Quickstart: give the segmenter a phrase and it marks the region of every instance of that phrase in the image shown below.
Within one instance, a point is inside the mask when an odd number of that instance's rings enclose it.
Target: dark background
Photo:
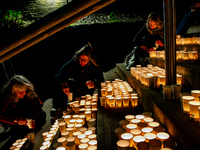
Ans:
[[[4,62],[9,78],[13,76],[13,74],[20,74],[24,75],[33,83],[41,98],[43,102],[48,98],[52,97],[52,88],[53,78],[58,72],[61,66],[71,58],[76,50],[81,47],[88,42],[91,42],[94,50],[99,59],[100,64],[102,67],[104,72],[108,71],[113,68],[114,68],[116,63],[120,63],[124,61],[124,57],[133,49],[134,45],[132,40],[134,36],[140,29],[144,22],[137,22],[135,23],[121,23],[99,24],[88,25],[74,26],[75,27],[70,26],[46,39],[38,43],[17,55],[8,60]],[[135,13],[139,15],[145,19],[149,13],[153,11],[159,11],[162,15],[163,9],[163,0],[141,0],[137,1],[133,0],[119,0],[102,9],[95,13],[109,13],[113,11],[116,13]],[[190,6],[194,5],[198,1],[194,0],[190,1],[186,0],[176,0],[177,20],[177,27],[186,12],[190,12]],[[17,8],[15,3],[19,4],[25,2],[22,0],[15,1],[9,0],[11,1],[0,0],[0,7],[5,9],[9,9],[14,7]],[[0,66],[0,88],[7,81],[2,63]],[[5,2],[3,6],[1,2]],[[13,63],[11,67],[10,61]]]

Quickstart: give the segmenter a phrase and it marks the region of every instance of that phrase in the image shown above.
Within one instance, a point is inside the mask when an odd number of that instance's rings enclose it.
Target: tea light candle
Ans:
[[[76,138],[72,136],[73,137],[69,137],[65,140],[68,142],[75,142]]]
[[[156,51],[150,51],[149,54],[151,58],[156,58]]]
[[[79,131],[79,129],[84,125],[82,124],[75,124],[74,128],[75,126],[75,131]]]
[[[136,107],[138,104],[138,96],[131,96],[131,97],[130,101],[131,99],[131,103],[132,107]]]
[[[89,127],[88,130],[93,132],[91,133],[94,134],[96,133],[96,128],[94,127]]]
[[[176,51],[176,60],[181,60],[182,58],[182,53],[180,51]]]
[[[132,124],[136,124],[136,125],[140,122],[142,121],[139,119],[132,119],[131,122]]]
[[[145,116],[143,115],[136,115],[135,117],[136,119],[140,119],[142,121],[143,118],[144,120]]]
[[[176,76],[177,81],[177,85],[181,85],[182,83],[182,75],[178,74]]]
[[[97,135],[96,134],[92,134],[88,136],[88,139],[93,140],[97,140]]]
[[[44,141],[46,139],[48,134],[50,133],[48,132],[43,132],[42,134]]]
[[[130,124],[126,125],[127,134],[128,133],[130,133],[130,130],[138,128],[137,127],[137,125],[133,124]]]
[[[156,134],[152,133],[147,133],[145,134],[144,135],[144,136],[146,140],[144,141],[149,142],[149,140],[156,139]]]
[[[73,135],[74,128],[66,128],[66,131],[70,132],[69,133],[69,137],[72,137]]]
[[[142,142],[146,141],[145,140],[145,137],[140,135],[133,137],[134,145],[134,147],[137,147],[137,143]]]
[[[191,92],[192,96],[196,97],[195,98],[195,101],[199,101],[200,94],[200,90],[192,90]]]
[[[130,122],[131,120],[135,118],[135,116],[133,115],[126,115],[125,118],[127,120]]]
[[[134,136],[133,137],[135,136],[142,135],[142,131],[138,129],[133,129],[131,131],[130,129],[130,133]]]
[[[91,146],[97,146],[97,140],[91,140],[87,143]]]
[[[153,122],[153,118],[150,117],[146,117],[143,119],[145,123],[148,123]]]
[[[164,85],[165,85],[165,76],[158,76],[158,81],[160,86],[161,84]]]
[[[194,101],[195,97],[191,96],[184,96],[182,97],[183,105],[183,109],[184,113],[189,114],[189,103],[190,101]]]
[[[123,150],[125,147],[129,147],[129,143],[130,145],[129,141],[125,140],[120,140],[116,142],[118,143],[117,144],[118,150]]]
[[[87,150],[88,144],[81,144],[78,146],[79,150]]]
[[[40,148],[40,150],[47,150],[49,148],[45,145],[42,145]]]
[[[123,107],[129,107],[129,97],[123,97]]]
[[[61,133],[61,136],[68,138],[69,136],[69,132],[67,131],[65,131]]]
[[[149,127],[150,127],[154,128],[159,126],[161,124],[158,122],[153,121],[153,122],[148,123]]]
[[[84,133],[86,136],[86,138],[93,133],[92,132],[91,130],[87,130],[89,131],[85,131]]]
[[[69,124],[70,118],[71,120],[71,115],[65,115],[64,117],[65,123]]]
[[[159,132],[157,135],[156,134],[157,138],[163,142],[165,140],[169,139],[169,137],[170,137],[168,133],[164,132]]]
[[[185,60],[189,60],[189,53],[185,51],[183,52],[182,53],[182,59]]]
[[[85,122],[85,117],[86,119],[85,115],[80,115],[79,118],[80,119],[84,120],[83,121],[82,125],[83,124],[84,126]]]
[[[121,136],[122,141],[123,140],[125,140],[129,141],[129,146],[132,147],[133,145],[133,139],[132,141],[133,135],[130,133],[123,133]]]
[[[78,145],[79,143],[78,136],[79,134],[80,136],[81,132],[77,131],[73,133],[73,137],[75,137],[75,144]]]
[[[108,104],[111,108],[115,107],[115,98],[113,97],[108,97],[107,104],[108,102]]]
[[[67,138],[65,137],[61,137],[57,139],[57,142],[62,143],[64,146],[67,142]]]
[[[97,118],[97,110],[99,109],[95,108],[92,108],[91,110],[91,114],[92,118]]]
[[[122,106],[122,98],[120,97],[116,97],[115,99],[115,103],[117,108],[121,108]]]
[[[86,127],[83,127],[78,130],[82,133],[80,134],[84,134],[84,132],[88,130],[87,129]]]
[[[156,133],[162,132],[166,131],[165,130],[163,127],[159,126],[158,127],[154,127],[153,129],[153,133],[158,134]]]
[[[146,133],[151,133],[153,130],[153,128],[149,127],[145,127],[141,129],[143,137]]]
[[[189,102],[189,106],[190,114],[189,112],[190,116],[190,119],[195,121],[198,122],[199,120],[199,112],[198,107],[200,107],[200,101],[191,101]]]
[[[86,120],[88,121],[91,117],[91,111],[86,111],[85,114]]]
[[[87,150],[97,150],[97,146],[89,146]]]
[[[91,141],[87,138],[83,138],[83,140],[82,138],[80,142],[83,144],[88,144],[89,141]]]

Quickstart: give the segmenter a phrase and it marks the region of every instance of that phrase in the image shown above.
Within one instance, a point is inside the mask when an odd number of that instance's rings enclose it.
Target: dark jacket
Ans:
[[[160,36],[161,35],[157,33],[159,32],[154,32],[154,34],[149,34],[151,33],[147,30],[146,23],[145,23],[138,33],[136,35],[133,40],[133,41],[135,44],[135,46],[139,46],[137,47],[144,45],[148,48],[152,48],[155,47],[155,43],[157,40],[161,40],[163,44],[164,42],[164,38]],[[158,50],[163,50],[163,47],[158,47],[157,51]]]
[[[27,118],[36,120],[41,112],[43,104],[42,102],[37,95],[34,95],[35,97],[31,99],[27,98],[29,97],[24,97],[23,99],[19,99],[19,102],[17,103],[12,103],[7,100],[3,99],[3,97],[1,94],[0,105],[0,121],[10,124],[15,125],[14,120],[18,118],[22,118],[25,119]]]
[[[60,85],[63,83],[67,83],[71,91],[78,96],[82,96],[90,93],[86,93],[90,91],[87,86],[85,82],[90,80],[94,82],[95,86],[95,88],[99,88],[100,90],[100,83],[105,81],[104,80],[104,79],[101,67],[100,66],[96,66],[91,62],[90,62],[85,66],[84,67],[80,66],[78,61],[74,61],[73,59],[63,65],[59,72],[59,81]]]

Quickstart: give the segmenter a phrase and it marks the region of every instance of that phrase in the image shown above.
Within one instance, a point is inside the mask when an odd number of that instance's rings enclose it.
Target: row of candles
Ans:
[[[150,112],[142,112],[144,113],[133,116],[135,115],[126,115],[124,120],[119,121],[120,127],[116,129],[115,128],[115,132],[117,137],[117,146],[118,150],[130,150],[128,149],[134,150],[150,150],[148,149],[155,150],[164,150],[166,147],[166,150],[174,150],[177,146],[177,144],[165,130],[166,129],[162,127],[159,122],[155,121],[152,117],[152,113]]]
[[[177,39],[176,37],[176,44],[179,45],[200,45],[200,37],[190,37],[182,38],[178,37]]]
[[[161,68],[157,66],[154,66],[150,64],[148,64],[147,67],[141,67],[141,65],[137,65],[136,67],[131,67],[130,70],[131,74],[144,85],[148,87],[149,88],[159,88],[161,84],[162,85],[165,85],[165,69]],[[177,85],[181,85],[182,83],[182,75],[178,74],[177,75]]]
[[[70,107],[67,110],[63,111],[63,115],[62,118],[57,119],[48,132],[44,132],[42,135],[44,140],[43,144],[40,148],[40,150],[47,150],[51,144],[53,139],[55,135],[58,131],[58,129],[60,133],[60,137],[57,140],[57,142],[53,144],[53,148],[57,150],[64,150],[68,149],[73,150],[79,149],[80,150],[97,150],[97,141],[96,126],[97,108],[98,94],[93,94],[92,96],[88,94],[89,95],[83,96],[78,100],[69,103]]]
[[[131,86],[127,81],[125,81],[118,79],[113,80],[115,81],[106,81],[101,83],[101,96],[100,98],[101,106],[110,108],[114,108],[131,107],[136,107],[138,104],[138,97],[136,92],[135,94],[135,92]]]
[[[176,60],[178,61],[182,60],[186,61],[191,60],[198,60],[198,51],[193,51],[179,50],[180,51],[176,51]],[[150,51],[149,54],[150,58],[154,58],[162,60],[165,60],[165,51]]]
[[[182,107],[183,113],[184,113],[190,116],[190,119],[196,122],[199,122],[200,125],[200,98],[199,100],[200,94],[200,90],[193,90],[189,93],[190,92],[186,93],[180,93],[181,109]]]
[[[18,139],[14,142],[10,148],[10,150],[20,150],[23,146],[25,142],[26,142],[28,138],[24,138],[22,139]]]

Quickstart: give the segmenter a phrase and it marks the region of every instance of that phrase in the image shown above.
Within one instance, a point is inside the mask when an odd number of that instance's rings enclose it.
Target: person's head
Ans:
[[[30,98],[31,97],[33,96],[34,92],[34,88],[30,81],[28,79],[21,75],[16,75],[12,77],[8,83],[4,86],[4,90],[6,93],[7,97],[10,101],[15,103],[19,101],[17,100],[24,98],[25,96]]]
[[[150,30],[153,30],[158,28],[159,29],[163,28],[163,21],[161,21],[161,17],[159,13],[155,12],[151,12],[153,13],[150,13],[147,19],[147,25]]]
[[[92,51],[93,51],[92,47],[90,43],[87,43],[86,45],[81,48],[81,49],[76,52],[74,56],[74,60],[79,62],[80,66],[82,66],[82,67],[90,64],[90,62],[91,62],[96,65],[96,64],[93,58],[92,59],[93,55],[92,57]]]

